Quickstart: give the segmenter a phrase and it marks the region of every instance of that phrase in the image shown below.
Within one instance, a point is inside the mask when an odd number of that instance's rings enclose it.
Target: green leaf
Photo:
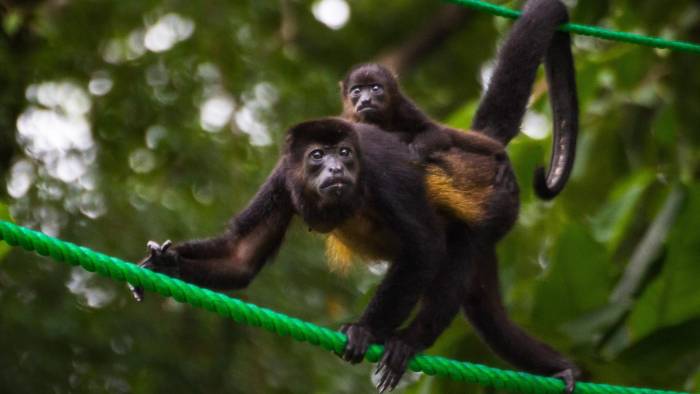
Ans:
[[[697,317],[700,310],[700,292],[698,292],[698,278],[700,278],[700,265],[697,260],[700,255],[700,232],[691,229],[697,229],[700,224],[700,185],[695,185],[690,189],[686,204],[680,213],[674,229],[669,236],[666,260],[660,275],[643,294],[637,303],[631,314],[628,326],[633,341],[641,339],[653,333],[660,328],[667,327],[681,323]]]
[[[478,100],[472,100],[467,103],[459,108],[446,118],[446,124],[452,127],[465,130],[470,129],[472,120],[477,108]]]
[[[593,234],[596,240],[607,245],[608,252],[615,251],[626,234],[630,224],[635,215],[638,211],[638,205],[644,192],[654,180],[654,174],[649,171],[643,171],[634,174],[625,181],[617,185],[610,194],[606,203],[598,213],[592,218],[592,223]]]
[[[17,11],[11,11],[5,15],[2,21],[2,25],[3,29],[8,35],[12,35],[17,32],[22,25],[23,21],[23,17],[21,13]]]
[[[606,303],[611,285],[610,274],[611,265],[603,247],[591,237],[583,226],[572,223],[562,234],[560,239],[555,247],[554,255],[544,277],[539,284],[536,291],[536,300],[533,319],[543,329],[560,327],[564,323],[577,318],[584,313],[592,312]]]
[[[683,204],[685,193],[681,186],[676,186],[671,191],[662,207],[648,228],[644,236],[637,246],[626,267],[625,272],[611,296],[611,302],[617,302],[631,300],[642,286],[655,262],[661,255],[662,249],[675,222],[680,209]]]
[[[611,303],[584,314],[567,323],[562,326],[563,331],[578,344],[586,344],[591,345],[595,344],[597,339],[604,335],[605,331],[619,320],[629,308],[629,305],[622,303]]]
[[[620,363],[627,366],[626,370],[638,375],[633,379],[639,384],[650,387],[661,387],[692,392],[698,392],[698,382],[697,369],[693,370],[687,367],[700,365],[700,318],[695,318],[684,323],[658,330],[621,354],[618,359]],[[658,373],[661,365],[664,373]]]
[[[669,104],[660,109],[653,121],[652,126],[654,141],[662,147],[673,147],[677,142],[677,133],[679,126],[677,118],[677,114],[673,106]]]
[[[547,144],[546,140],[535,140],[525,136],[519,135],[508,146],[508,153],[521,189],[521,197],[523,200],[535,198],[532,189],[535,168],[543,165],[547,162],[543,159],[547,148]]]

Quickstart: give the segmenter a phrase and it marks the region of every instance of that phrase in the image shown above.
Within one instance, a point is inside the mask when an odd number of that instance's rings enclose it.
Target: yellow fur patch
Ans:
[[[465,160],[461,153],[444,155],[444,164],[427,166],[425,180],[428,198],[435,207],[450,216],[468,224],[477,225],[486,219],[486,204],[492,191],[490,176],[478,167],[464,167]],[[398,243],[393,234],[389,233],[367,215],[359,215],[350,219],[330,234],[326,240],[326,255],[331,270],[345,274],[356,260],[369,261],[391,260],[398,247]]]
[[[326,253],[331,270],[343,273],[351,267],[354,261],[372,262],[392,259],[398,247],[398,243],[394,234],[387,232],[384,228],[373,221],[365,212],[350,219],[331,232],[326,241]]]
[[[347,273],[353,262],[353,254],[351,249],[337,237],[331,234],[326,239],[326,257],[331,270],[343,274]]]
[[[448,175],[441,167],[435,165],[431,165],[426,168],[426,185],[428,197],[434,205],[466,223],[476,223],[484,219],[485,211],[484,204],[488,196],[489,191],[468,182],[460,182],[460,185],[455,185],[456,181],[453,176]]]

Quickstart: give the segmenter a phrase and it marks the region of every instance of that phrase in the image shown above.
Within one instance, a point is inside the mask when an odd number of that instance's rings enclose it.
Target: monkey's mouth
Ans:
[[[350,180],[346,178],[330,178],[322,183],[320,187],[321,191],[322,190],[333,187],[346,186],[351,184]]]
[[[372,104],[364,104],[357,107],[357,111],[358,113],[375,112],[378,110],[376,106]]]
[[[321,192],[335,194],[339,196],[347,189],[349,189],[352,183],[349,179],[345,178],[332,178],[325,181],[321,184],[319,188]]]

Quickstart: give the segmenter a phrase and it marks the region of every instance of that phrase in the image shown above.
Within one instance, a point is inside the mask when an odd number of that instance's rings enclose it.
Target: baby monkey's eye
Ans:
[[[324,156],[324,152],[320,149],[316,149],[312,151],[311,151],[309,155],[312,159],[319,160],[323,158]]]
[[[371,86],[372,91],[376,93],[384,91],[382,86],[378,84],[375,84]]]
[[[352,152],[350,148],[344,147],[340,149],[339,154],[342,156],[346,157],[350,156]]]

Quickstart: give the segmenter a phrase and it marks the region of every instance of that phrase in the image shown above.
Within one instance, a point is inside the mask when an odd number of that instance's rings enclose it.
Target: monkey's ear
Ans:
[[[340,88],[341,96],[345,96],[346,87],[345,84],[344,80],[342,80],[338,82],[338,84]]]

